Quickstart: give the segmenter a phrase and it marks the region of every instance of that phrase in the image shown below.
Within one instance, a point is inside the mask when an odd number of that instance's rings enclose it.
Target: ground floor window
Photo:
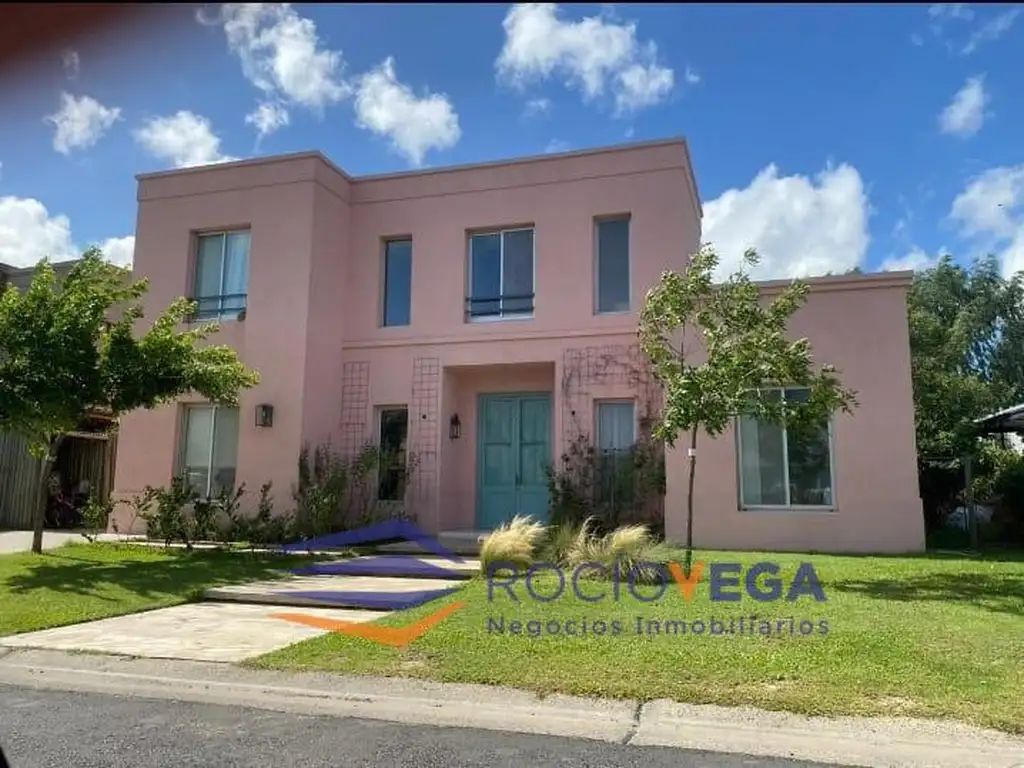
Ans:
[[[597,489],[600,502],[614,505],[618,498],[628,498],[632,490],[622,484],[632,482],[632,452],[636,442],[635,404],[631,401],[608,400],[596,402],[596,409]]]
[[[783,427],[745,417],[739,420],[739,439],[740,491],[741,505],[745,507],[832,507],[834,502],[832,445],[830,423],[826,422],[816,429],[802,430],[799,434]],[[771,396],[792,400],[806,400],[809,394],[808,390],[799,388],[787,388],[774,391]]]
[[[234,488],[236,479],[239,412],[237,408],[203,405],[191,405],[184,408],[181,466],[186,482],[200,494],[209,497]]]
[[[405,496],[408,425],[408,409],[404,406],[380,408],[379,436],[378,501],[401,501]]]

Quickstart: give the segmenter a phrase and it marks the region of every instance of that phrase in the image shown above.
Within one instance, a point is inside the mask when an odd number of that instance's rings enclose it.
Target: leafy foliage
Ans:
[[[655,377],[665,389],[665,403],[653,434],[672,447],[680,433],[689,434],[691,451],[687,535],[687,568],[692,556],[693,494],[697,438],[701,429],[711,437],[719,436],[742,414],[771,423],[785,423],[789,432],[818,428],[835,411],[851,412],[857,403],[855,393],[843,387],[833,366],[825,364],[815,367],[808,339],[790,340],[787,334],[788,321],[805,302],[810,288],[805,282],[794,281],[769,302],[763,302],[759,286],[742,269],[717,286],[712,280],[719,259],[713,247],[706,245],[693,256],[685,272],[668,271],[648,293],[642,310],[638,335]],[[774,387],[805,387],[809,394],[805,400],[772,397]],[[744,266],[753,268],[758,262],[757,253],[750,249],[744,256]]]
[[[60,282],[47,260],[40,263],[26,292],[9,288],[0,295],[0,428],[25,437],[33,454],[44,460],[44,475],[52,462],[62,434],[74,430],[91,413],[99,409],[115,416],[139,408],[152,408],[194,392],[217,404],[237,405],[240,391],[258,383],[258,374],[242,364],[231,347],[202,343],[219,327],[213,323],[183,328],[195,305],[184,297],[173,302],[144,333],[137,333],[136,324],[144,315],[141,300],[149,286],[145,280],[131,281],[129,271],[104,261],[99,250],[91,247]],[[42,510],[37,513],[35,551],[41,550]]]

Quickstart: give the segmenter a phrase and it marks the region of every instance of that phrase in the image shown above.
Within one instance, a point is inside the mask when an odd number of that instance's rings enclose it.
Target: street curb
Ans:
[[[446,684],[398,678],[351,677],[318,673],[290,673],[248,669],[217,663],[89,655],[26,649],[0,656],[0,685],[166,699],[244,707],[310,715],[363,718],[419,725],[457,727],[580,738],[640,746],[660,746],[847,765],[904,768],[1024,768],[1024,739],[950,722],[888,718],[820,718],[742,708],[688,705],[667,701],[641,702],[556,696],[542,698],[524,691],[478,685]]]

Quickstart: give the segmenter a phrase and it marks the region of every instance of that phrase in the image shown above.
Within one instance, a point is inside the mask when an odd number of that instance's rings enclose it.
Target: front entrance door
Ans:
[[[548,497],[545,468],[550,461],[551,419],[551,399],[549,394],[495,394],[480,396],[478,409],[477,504],[477,526],[483,530],[491,530],[519,515],[529,515],[537,522],[546,522],[549,516]]]

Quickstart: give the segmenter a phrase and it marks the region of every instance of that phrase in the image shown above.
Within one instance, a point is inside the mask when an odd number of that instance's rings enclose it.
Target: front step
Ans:
[[[479,555],[481,542],[488,534],[484,531],[450,531],[437,534],[436,540],[443,548],[457,555],[474,557]],[[376,546],[376,551],[383,554],[407,554],[420,555],[428,551],[414,541],[402,541]]]
[[[413,579],[433,579],[466,580],[472,578],[480,569],[479,561],[473,560],[453,561],[436,558],[425,558],[406,555],[376,555],[326,562],[316,563],[291,571],[297,575],[398,577]]]
[[[349,608],[382,611],[406,610],[446,596],[460,590],[462,585],[452,579],[404,578],[374,576],[304,575],[287,579],[256,582],[212,588],[204,593],[205,600],[265,604],[296,607]]]

